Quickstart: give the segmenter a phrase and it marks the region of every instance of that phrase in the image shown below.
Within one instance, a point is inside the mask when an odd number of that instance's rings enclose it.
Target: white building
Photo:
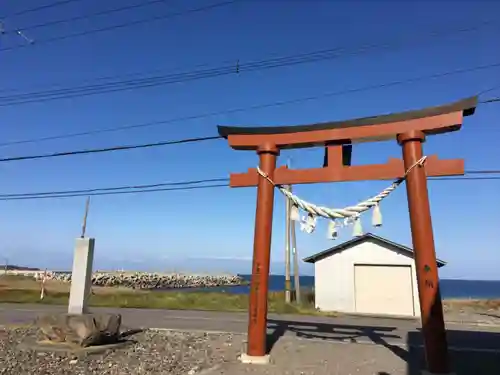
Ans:
[[[368,233],[307,258],[303,261],[314,264],[315,276],[315,307],[322,311],[333,311],[349,313],[420,317],[420,311],[413,249],[407,247]],[[445,262],[438,260],[437,267],[445,266]]]

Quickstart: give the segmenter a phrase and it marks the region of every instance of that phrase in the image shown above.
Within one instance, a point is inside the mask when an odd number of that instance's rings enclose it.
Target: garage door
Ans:
[[[356,312],[370,314],[407,315],[414,316],[412,277],[410,266],[368,265],[355,265],[355,303]]]

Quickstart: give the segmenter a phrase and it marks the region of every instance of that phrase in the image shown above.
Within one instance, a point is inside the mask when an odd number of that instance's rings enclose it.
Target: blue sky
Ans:
[[[371,2],[323,1],[249,1],[205,12],[38,45],[36,41],[209,4],[216,0],[168,1],[161,3],[80,22],[24,31],[36,44],[25,48],[0,52],[2,90],[14,89],[26,92],[52,84],[73,85],[101,76],[188,70],[201,66],[216,67],[230,61],[245,62],[339,47],[350,47],[396,40],[414,41],[431,32],[481,24],[500,12],[500,3],[492,1],[433,2],[429,13],[430,1]],[[151,88],[31,104],[0,107],[0,143],[173,118],[240,107],[247,107],[500,62],[499,26],[487,26],[476,31],[452,35],[330,60]],[[249,272],[252,252],[256,189],[220,189],[93,197],[87,233],[96,238],[96,267],[160,270]],[[216,125],[285,125],[354,118],[443,104],[500,85],[500,68],[496,68],[382,89],[336,96],[285,106],[246,111],[140,129],[0,148],[1,157],[216,135]],[[4,163],[0,164],[1,193],[64,190],[222,177],[255,166],[258,161],[254,153],[231,150],[223,140],[203,143],[93,155]],[[500,224],[497,211],[500,181],[429,182],[437,255],[450,263],[440,272],[444,278],[496,279],[500,255],[495,233]],[[70,268],[74,239],[80,231],[84,198],[1,202],[0,254],[13,263],[52,268]],[[440,158],[466,158],[466,169],[499,169],[500,151],[496,143],[500,105],[479,106],[475,115],[466,119],[461,132],[433,137],[425,145],[425,154],[439,153]],[[338,207],[350,205],[378,193],[389,184],[379,181],[298,186],[294,190],[307,201]],[[7,30],[141,2],[137,0],[83,1],[3,20]],[[404,185],[383,203],[384,226],[373,233],[410,246],[411,240]],[[400,157],[401,150],[396,143],[361,144],[353,149],[353,164],[382,163],[389,157]],[[276,194],[272,254],[272,272],[282,274],[284,233],[283,197]],[[299,254],[303,258],[335,244],[326,239],[326,223],[321,222],[313,235],[298,233]],[[278,162],[284,164],[289,156],[296,167],[321,166],[322,150],[299,150],[283,153]],[[0,15],[39,5],[35,0],[2,3]],[[24,42],[19,36],[8,34],[0,36],[0,50]],[[489,92],[485,98],[500,95],[500,89]],[[350,239],[349,228],[338,241]],[[369,230],[370,216],[365,217],[365,230]],[[311,267],[302,266],[310,274]]]

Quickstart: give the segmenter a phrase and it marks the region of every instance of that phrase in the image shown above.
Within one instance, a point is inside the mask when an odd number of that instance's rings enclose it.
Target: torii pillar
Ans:
[[[427,136],[460,130],[464,116],[473,114],[477,103],[477,97],[472,97],[451,104],[400,113],[336,122],[294,126],[272,127],[218,127],[219,134],[228,140],[229,145],[235,150],[255,150],[259,156],[259,168],[277,185],[370,180],[390,180],[400,178],[408,171],[406,181],[411,228],[415,259],[427,369],[426,374],[449,374],[450,370],[445,327],[444,323],[427,187],[427,176],[448,176],[464,174],[464,160],[441,160],[435,155],[429,156],[423,165],[411,169],[423,155],[422,144]],[[230,174],[230,187],[257,186],[257,201],[251,286],[249,301],[248,345],[246,353],[242,355],[242,360],[249,363],[266,363],[267,305],[274,192],[274,187],[268,180],[257,173],[256,168],[251,168],[245,173]],[[349,148],[353,142],[397,140],[403,151],[403,159],[390,159],[386,164],[351,166]],[[325,162],[322,168],[296,170],[283,167],[276,168],[277,157],[281,149],[303,148],[325,146]]]
[[[417,269],[417,275],[423,334],[427,364],[431,374],[448,374],[449,370],[446,333],[444,321],[442,302],[439,287],[439,282],[429,200],[428,194],[426,173],[424,168],[416,168],[406,177],[406,184],[413,248],[419,250],[415,252],[415,261]],[[403,158],[406,171],[423,157],[422,144],[425,140],[425,134],[421,131],[414,130],[398,135],[397,139],[403,150]]]

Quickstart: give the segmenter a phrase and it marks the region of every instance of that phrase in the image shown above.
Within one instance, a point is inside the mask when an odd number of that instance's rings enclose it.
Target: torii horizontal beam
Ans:
[[[356,166],[342,166],[338,164],[331,164],[327,167],[321,168],[313,168],[301,170],[294,169],[290,169],[285,166],[281,166],[275,170],[273,181],[277,184],[281,185],[290,184],[302,184],[326,182],[337,182],[371,180],[393,180],[402,177],[405,173],[404,163],[402,159],[390,158],[386,164],[376,164]],[[426,170],[427,176],[443,176],[464,175],[464,159],[439,160],[437,155],[430,155],[426,161]],[[245,173],[235,173],[230,175],[230,187],[242,187],[257,186],[259,178],[256,168],[251,168]]]

